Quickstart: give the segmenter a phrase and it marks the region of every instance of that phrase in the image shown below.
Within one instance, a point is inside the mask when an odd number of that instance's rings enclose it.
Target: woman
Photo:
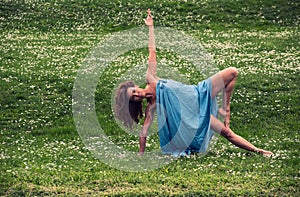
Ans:
[[[197,85],[187,85],[171,80],[161,80],[156,75],[156,52],[154,32],[153,19],[148,8],[148,16],[145,22],[149,29],[149,38],[148,49],[149,53],[148,66],[146,74],[146,80],[147,84],[144,89],[140,88],[130,81],[120,84],[115,96],[116,104],[115,112],[117,118],[122,121],[125,125],[131,128],[134,122],[138,123],[140,119],[143,115],[142,110],[142,100],[147,99],[147,106],[145,112],[145,118],[139,140],[139,152],[141,156],[144,153],[146,144],[146,137],[150,126],[153,120],[154,109],[157,109],[159,130],[160,143],[163,153],[177,154],[188,153],[192,151],[199,152],[206,151],[210,140],[213,134],[211,130],[216,131],[235,145],[243,149],[259,153],[265,156],[271,156],[272,152],[257,148],[248,141],[234,133],[230,128],[230,100],[234,87],[238,73],[237,69],[231,67],[221,71],[208,79],[201,82]],[[216,100],[216,96],[220,91],[224,91],[224,107],[217,111],[224,117],[224,123],[217,119]]]

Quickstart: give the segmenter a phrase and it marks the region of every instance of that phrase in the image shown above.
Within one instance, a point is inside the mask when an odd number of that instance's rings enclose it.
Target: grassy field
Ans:
[[[300,18],[300,2],[290,0],[263,0],[259,1],[225,0],[186,1],[158,0],[151,2],[133,0],[119,1],[96,0],[14,1],[6,0],[0,2],[0,130],[0,196],[34,196],[51,195],[74,196],[124,195],[155,196],[165,195],[204,196],[210,195],[217,196],[300,196],[300,172],[299,157],[300,117],[300,44],[299,26]],[[168,165],[155,170],[143,172],[128,172],[115,169],[97,159],[86,149],[77,132],[72,115],[72,93],[77,71],[90,50],[106,37],[115,33],[144,25],[142,20],[148,7],[152,8],[156,26],[169,27],[182,31],[198,40],[214,58],[217,67],[221,69],[232,65],[239,69],[239,76],[232,102],[232,115],[231,126],[233,130],[257,146],[273,151],[275,155],[271,158],[265,158],[236,148],[224,139],[218,138],[216,144],[205,157],[194,155],[190,157],[178,159]],[[115,123],[111,113],[110,98],[114,83],[123,72],[120,67],[130,68],[147,55],[145,50],[122,55],[109,72],[98,83],[107,85],[96,91],[96,107],[98,118],[107,134],[118,144],[128,149],[138,151],[138,139],[123,132]],[[158,59],[173,64],[178,64],[172,55],[163,52],[158,55]],[[150,137],[150,150],[159,146],[157,137]],[[181,72],[186,73],[183,66]]]

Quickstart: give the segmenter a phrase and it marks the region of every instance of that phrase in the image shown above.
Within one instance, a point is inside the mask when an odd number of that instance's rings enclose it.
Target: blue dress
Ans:
[[[206,152],[208,148],[211,139],[214,133],[210,128],[210,114],[217,116],[217,110],[218,108],[216,98],[211,98],[212,88],[211,78],[201,82],[197,85],[188,85],[171,80],[159,80],[156,87],[156,103],[160,144],[163,154],[171,154],[176,156],[188,154],[192,152]]]

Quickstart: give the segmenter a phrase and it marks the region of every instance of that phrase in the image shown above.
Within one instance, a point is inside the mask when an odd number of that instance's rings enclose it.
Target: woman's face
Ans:
[[[133,101],[137,102],[143,100],[145,98],[145,94],[144,89],[140,88],[137,86],[133,87],[129,87],[127,90],[127,94],[130,100]]]

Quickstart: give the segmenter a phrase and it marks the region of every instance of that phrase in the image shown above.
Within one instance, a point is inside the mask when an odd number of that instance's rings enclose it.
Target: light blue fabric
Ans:
[[[156,102],[160,144],[163,154],[171,154],[177,156],[188,154],[191,152],[206,152],[208,148],[211,138],[214,133],[210,128],[210,114],[217,116],[217,110],[218,108],[216,98],[211,99],[212,86],[210,78],[201,82],[197,85],[188,85],[171,80],[159,80],[159,81],[156,87]]]

